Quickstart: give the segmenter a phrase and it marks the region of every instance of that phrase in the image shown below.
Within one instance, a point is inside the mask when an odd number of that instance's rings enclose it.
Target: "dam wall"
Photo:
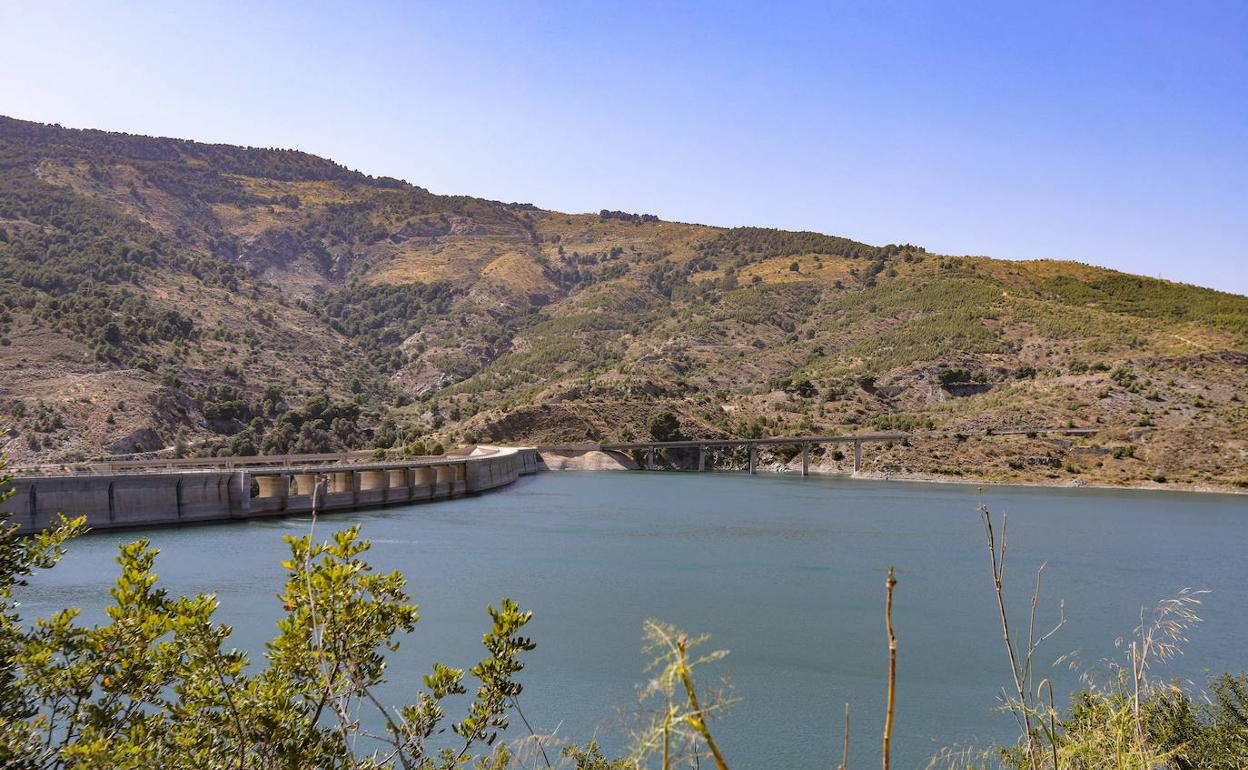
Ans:
[[[61,514],[69,518],[85,515],[88,528],[96,530],[230,520],[312,513],[315,488],[319,485],[317,511],[330,512],[459,497],[505,486],[538,470],[538,453],[532,448],[477,447],[463,454],[388,462],[254,468],[16,476],[10,485],[15,494],[1,506],[21,535],[41,531],[58,521]]]

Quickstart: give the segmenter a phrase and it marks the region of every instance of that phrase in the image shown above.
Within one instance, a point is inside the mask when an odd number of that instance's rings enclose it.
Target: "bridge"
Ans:
[[[241,519],[312,513],[314,498],[319,512],[341,511],[462,496],[503,486],[538,470],[538,455],[533,448],[478,447],[463,453],[372,462],[372,452],[313,455],[136,460],[12,468],[14,495],[3,507],[13,513],[9,520],[22,534],[40,531],[52,525],[63,512],[67,517],[86,516],[88,527],[96,530]]]
[[[810,450],[813,446],[829,444],[852,444],[855,473],[861,471],[863,443],[901,441],[910,438],[906,433],[880,433],[825,436],[784,437],[749,439],[708,439],[654,442],[640,442],[605,444],[599,445],[602,451],[644,452],[646,457],[646,470],[653,470],[655,452],[670,449],[698,449],[698,471],[704,471],[707,451],[713,448],[748,448],[749,456],[748,468],[751,475],[757,472],[757,454],[759,446],[799,445],[801,449],[803,476],[809,475]]]
[[[796,445],[800,447],[802,462],[802,476],[810,474],[810,454],[812,447],[823,445],[852,445],[853,473],[861,472],[863,445],[871,443],[913,441],[928,438],[949,438],[960,434],[944,431],[932,431],[918,433],[891,432],[836,435],[796,436],[747,439],[693,439],[673,441],[633,442],[596,444],[571,444],[548,448],[574,451],[643,452],[645,456],[645,470],[653,470],[656,453],[669,449],[696,449],[698,456],[698,471],[706,471],[706,453],[713,448],[747,448],[749,453],[748,469],[751,474],[757,473],[757,453],[760,446]],[[980,434],[997,436],[1054,434],[1076,436],[1093,435],[1099,431],[1094,428],[1025,428],[990,431]]]

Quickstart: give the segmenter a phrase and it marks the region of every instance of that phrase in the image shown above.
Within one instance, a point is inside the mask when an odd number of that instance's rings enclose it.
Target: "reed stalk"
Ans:
[[[678,672],[683,685],[692,710],[691,719],[692,726],[696,729],[706,743],[716,763],[717,770],[728,770],[719,747],[713,738],[707,726],[704,712],[698,698],[689,667],[686,662],[688,640],[682,633],[677,640],[677,645],[679,653],[679,665]]]
[[[845,703],[844,718],[843,750],[841,763],[838,766],[838,770],[847,770],[848,764],[849,741],[850,723],[850,703]]]
[[[895,699],[897,641],[893,630],[892,617],[893,595],[896,582],[894,567],[890,566],[886,582],[886,602],[885,611],[886,631],[888,643],[888,673],[886,714],[882,742],[882,764],[883,770],[890,770],[890,748],[894,717]]]

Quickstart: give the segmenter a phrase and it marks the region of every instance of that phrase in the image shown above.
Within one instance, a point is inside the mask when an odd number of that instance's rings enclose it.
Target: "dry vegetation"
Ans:
[[[690,436],[787,435],[887,429],[937,435],[867,453],[867,472],[889,475],[1055,483],[1138,484],[1238,489],[1248,482],[1248,298],[1061,261],[1017,262],[935,255],[913,245],[870,246],[819,234],[681,224],[619,212],[567,214],[465,197],[439,196],[396,180],[370,178],[306,154],[77,131],[0,119],[0,284],[3,289],[0,410],[13,415],[6,451],[19,462],[56,460],[185,444],[217,451],[263,442],[278,416],[317,394],[360,405],[354,439],[550,442],[641,438],[652,416],[671,411]],[[989,433],[1071,426],[1099,429],[1092,438],[990,437]],[[244,402],[229,420],[207,417],[223,400]],[[816,457],[817,467],[844,469],[830,453]],[[782,452],[764,458],[776,468],[791,458]]]

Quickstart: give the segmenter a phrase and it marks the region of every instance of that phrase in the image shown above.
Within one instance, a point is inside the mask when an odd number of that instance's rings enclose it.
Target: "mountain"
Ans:
[[[887,429],[939,434],[869,452],[867,468],[879,473],[1029,481],[1189,485],[1230,489],[1248,482],[1248,301],[1245,297],[1073,263],[937,255],[911,244],[874,246],[816,233],[697,225],[614,211],[575,215],[468,197],[438,195],[396,179],[371,177],[306,153],[72,129],[0,118],[0,407],[11,431],[4,447],[13,462],[58,461],[141,451],[282,452],[462,440],[561,442],[649,437],[651,418],[670,411],[680,434],[699,437],[786,435]],[[1067,426],[1098,428],[1093,437],[1003,436],[1003,432]],[[843,465],[831,452],[816,461]]]

